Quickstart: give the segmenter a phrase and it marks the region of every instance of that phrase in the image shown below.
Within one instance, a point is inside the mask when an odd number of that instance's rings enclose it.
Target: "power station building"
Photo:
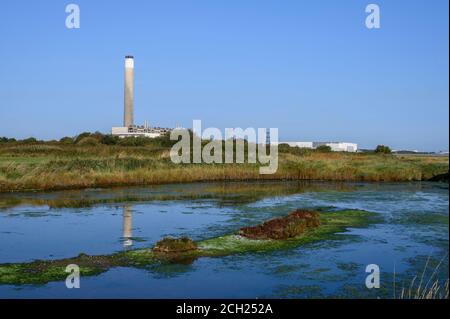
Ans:
[[[118,136],[122,138],[127,137],[137,137],[142,136],[144,137],[155,138],[172,131],[168,128],[154,127],[149,127],[147,120],[143,125],[139,126],[134,124],[134,57],[128,54],[125,58],[124,83],[124,109],[123,126],[116,127],[112,127],[112,135]],[[326,145],[330,147],[332,151],[357,152],[358,148],[357,144],[353,143],[339,142],[279,142],[276,144],[287,144],[292,147],[309,148],[314,149],[322,145]],[[267,131],[266,134],[266,143],[271,145],[270,135]]]
[[[134,57],[128,54],[125,58],[124,87],[124,109],[123,126],[117,127],[112,127],[112,135],[118,136],[122,138],[127,137],[138,137],[140,136],[153,138],[158,137],[170,131],[168,128],[150,127],[146,120],[144,125],[140,126],[134,124]]]
[[[354,152],[357,152],[359,146],[355,143],[341,142],[313,142],[313,148],[316,148],[320,146],[328,146],[330,147],[332,151]]]

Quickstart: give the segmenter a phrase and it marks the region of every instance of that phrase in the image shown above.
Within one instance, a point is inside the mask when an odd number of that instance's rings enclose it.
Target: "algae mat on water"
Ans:
[[[68,265],[73,264],[79,266],[81,276],[91,276],[100,274],[114,267],[129,267],[144,268],[160,264],[173,263],[190,263],[201,257],[219,257],[234,254],[256,253],[269,252],[274,250],[295,248],[304,244],[323,240],[340,239],[339,234],[350,228],[357,228],[366,227],[377,221],[377,214],[359,210],[340,210],[340,211],[320,212],[320,227],[310,229],[300,236],[284,240],[255,240],[232,234],[196,242],[198,249],[174,254],[164,254],[158,253],[149,248],[120,252],[109,255],[90,256],[82,253],[76,257],[58,260],[38,260],[27,263],[16,263],[0,264],[0,284],[20,285],[25,284],[44,284],[49,282],[65,280],[68,274],[65,270]]]

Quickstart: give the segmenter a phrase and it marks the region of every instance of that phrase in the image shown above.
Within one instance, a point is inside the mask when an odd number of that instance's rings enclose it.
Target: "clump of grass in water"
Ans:
[[[295,237],[301,235],[308,229],[320,226],[320,220],[319,213],[314,211],[297,209],[297,210],[284,217],[272,219],[263,223],[263,224],[251,227],[245,227],[240,230],[239,235],[252,239],[286,239]]]
[[[197,249],[197,244],[191,239],[187,237],[176,238],[166,237],[161,240],[157,242],[153,249],[154,252],[168,253],[175,252],[181,252],[192,251]]]

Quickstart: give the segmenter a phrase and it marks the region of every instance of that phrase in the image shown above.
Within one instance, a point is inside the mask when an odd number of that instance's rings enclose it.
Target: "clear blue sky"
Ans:
[[[393,1],[359,0],[293,0],[271,1],[259,0],[101,1],[97,0],[49,1],[2,1],[0,15],[0,136],[22,138],[33,136],[43,139],[52,139],[87,131],[109,132],[111,126],[121,125],[123,116],[123,59],[126,54],[135,55],[135,121],[139,124],[149,119],[151,125],[173,127],[177,124],[190,128],[194,119],[202,119],[204,126],[224,127],[278,127],[281,141],[336,140],[355,142],[367,148],[383,143],[392,147],[436,151],[448,149],[449,115],[449,86],[448,0],[397,0]],[[370,30],[365,27],[365,5],[376,2],[381,8],[381,30]],[[71,30],[65,28],[65,7],[69,2],[77,3],[81,10],[81,29]]]

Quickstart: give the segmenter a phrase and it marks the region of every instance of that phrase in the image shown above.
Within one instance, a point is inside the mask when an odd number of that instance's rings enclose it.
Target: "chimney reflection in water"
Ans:
[[[131,206],[127,205],[126,204],[123,208],[123,237],[122,235],[123,240],[123,244],[124,248],[132,246],[133,243],[132,238],[132,210]]]

